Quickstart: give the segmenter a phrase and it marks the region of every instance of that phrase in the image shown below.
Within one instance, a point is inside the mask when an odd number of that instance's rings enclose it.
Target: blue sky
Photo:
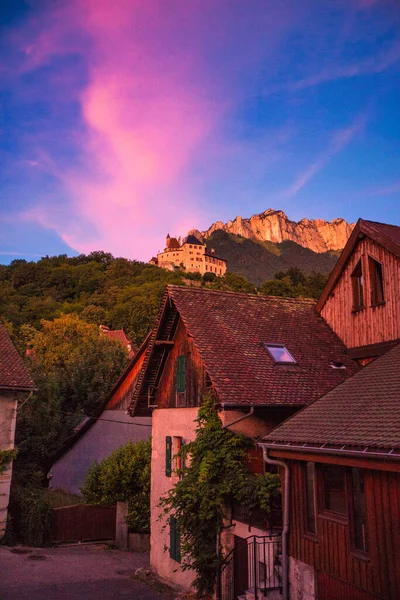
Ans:
[[[152,0],[53,0],[12,1],[1,12],[3,31],[0,43],[0,162],[1,166],[0,263],[21,257],[34,260],[47,254],[88,252],[98,248],[120,256],[146,260],[163,246],[165,233],[183,235],[191,228],[206,229],[213,221],[251,215],[272,208],[284,210],[291,219],[342,217],[352,222],[361,217],[400,225],[400,3],[388,0],[285,0],[220,0],[172,0],[168,4]]]

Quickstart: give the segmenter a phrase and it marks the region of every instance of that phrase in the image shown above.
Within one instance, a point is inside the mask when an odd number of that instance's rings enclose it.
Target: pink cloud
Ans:
[[[173,5],[141,0],[71,0],[45,15],[38,16],[30,23],[28,32],[20,32],[16,40],[23,50],[25,58],[18,71],[23,73],[51,63],[55,56],[79,55],[86,67],[86,80],[79,93],[74,87],[70,92],[79,102],[83,127],[71,133],[79,149],[80,162],[70,166],[38,148],[38,160],[41,166],[61,182],[68,198],[68,219],[54,199],[38,200],[36,208],[23,216],[56,231],[67,244],[80,252],[104,248],[116,254],[147,258],[151,247],[154,253],[168,228],[185,234],[188,227],[200,226],[205,213],[204,205],[193,189],[188,173],[198,158],[226,151],[225,144],[216,133],[224,117],[234,105],[234,99],[222,90],[229,89],[228,80],[237,77],[235,69],[245,70],[247,60],[251,65],[259,55],[256,43],[264,45],[264,36],[253,35],[244,25],[249,20],[253,28],[269,32],[269,50],[278,44],[281,33],[290,27],[291,21],[284,10],[275,10],[257,20],[242,12],[242,20],[231,19],[229,2],[222,11],[212,0],[177,1]],[[226,53],[227,39],[233,49],[239,36],[245,36],[244,51],[223,60],[235,66],[221,78],[219,70],[213,75],[213,63],[205,65],[206,46],[211,40],[217,50]],[[56,75],[61,89],[68,89],[71,73],[62,71]],[[210,16],[215,20],[210,34]],[[237,35],[232,36],[232,27],[236,27]]]

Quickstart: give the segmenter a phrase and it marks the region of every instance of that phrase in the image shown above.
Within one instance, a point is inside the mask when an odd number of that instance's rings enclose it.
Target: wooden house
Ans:
[[[331,275],[327,285],[317,304],[317,309],[326,321],[342,340],[347,348],[349,355],[363,364],[387,351],[400,337],[400,227],[359,219]]]
[[[289,416],[338,385],[360,368],[346,353],[344,345],[316,311],[314,303],[309,301],[219,291],[190,287],[168,286],[163,298],[159,314],[151,334],[143,363],[132,398],[131,416],[152,416],[151,545],[151,564],[160,576],[186,589],[191,587],[193,573],[179,570],[179,541],[173,528],[167,531],[159,517],[159,500],[178,480],[175,470],[174,457],[182,444],[195,438],[196,419],[203,396],[209,390],[213,391],[220,417],[224,425],[253,438],[261,438]],[[226,593],[232,598],[262,584],[260,566],[266,555],[260,554],[271,534],[269,526],[264,519],[250,523],[247,515],[238,507],[233,508],[231,534],[225,538],[226,549],[235,548],[235,562],[231,571],[233,581],[227,581]],[[264,468],[262,457],[253,450],[251,463],[256,471]],[[264,576],[263,587],[277,587],[277,583],[269,584]]]
[[[87,417],[79,424],[74,433],[67,441],[62,450],[56,457],[48,475],[50,488],[59,489],[79,495],[88,471],[96,461],[100,462],[114,451],[130,441],[134,442],[149,438],[151,434],[151,416],[140,416],[133,418],[128,414],[132,394],[145,357],[149,338],[147,337],[117,381],[99,409],[96,415]]]
[[[400,594],[400,344],[395,347],[287,421],[264,438],[262,445],[273,460],[278,459],[287,473],[284,503],[290,515],[288,529],[289,548],[290,598],[305,600],[398,600]]]
[[[0,321],[0,540],[3,536],[5,531],[7,517],[12,471],[12,461],[8,461],[2,466],[1,452],[13,450],[14,446],[17,406],[18,401],[29,399],[29,395],[35,390],[35,386],[21,358],[12,343],[4,327]]]

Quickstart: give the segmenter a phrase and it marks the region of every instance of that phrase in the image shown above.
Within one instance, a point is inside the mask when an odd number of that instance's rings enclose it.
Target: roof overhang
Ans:
[[[368,446],[358,448],[347,444],[339,444],[335,445],[323,443],[319,445],[315,444],[295,442],[275,442],[261,441],[257,444],[270,450],[296,453],[319,454],[337,456],[349,457],[353,456],[368,459],[395,460],[400,461],[400,449],[388,448],[384,449]]]

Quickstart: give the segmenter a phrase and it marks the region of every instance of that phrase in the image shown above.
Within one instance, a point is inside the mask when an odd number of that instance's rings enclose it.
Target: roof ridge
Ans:
[[[186,290],[194,291],[200,293],[204,293],[227,294],[235,296],[243,296],[249,298],[253,298],[262,300],[266,299],[270,299],[277,300],[285,302],[304,303],[309,304],[316,304],[316,300],[312,299],[295,298],[260,294],[249,293],[245,292],[237,292],[229,290],[220,290],[205,288],[201,288],[194,286],[184,286],[173,284],[168,284],[167,287],[168,290],[178,289],[188,291]]]
[[[367,220],[362,220],[363,223],[368,223],[366,224],[372,225],[373,228],[378,229],[374,226],[377,225],[382,225],[386,227],[393,228],[391,227],[397,228],[400,232],[400,226],[391,224]],[[392,240],[397,244],[399,244],[399,240],[392,236],[393,235],[389,232],[383,232],[378,230],[379,233],[383,233],[384,235],[388,237]]]

